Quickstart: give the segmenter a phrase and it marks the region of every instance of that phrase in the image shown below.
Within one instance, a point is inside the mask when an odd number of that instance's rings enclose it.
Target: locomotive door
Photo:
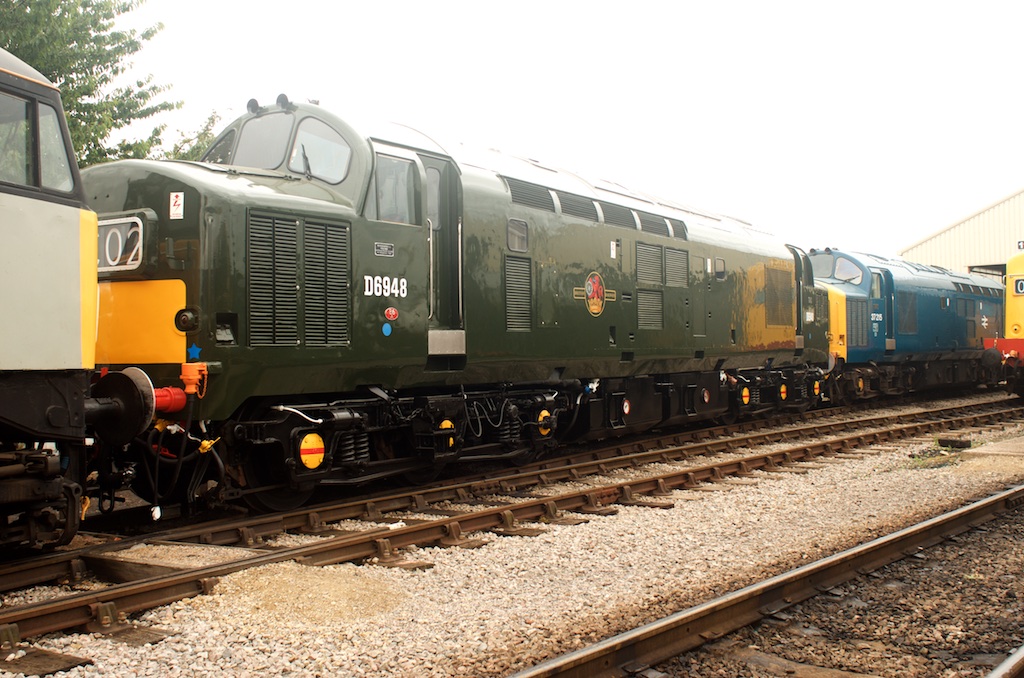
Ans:
[[[707,261],[704,257],[694,256],[692,260],[692,269],[694,273],[694,282],[691,288],[693,311],[692,315],[693,325],[692,334],[697,337],[705,337],[707,333],[706,295],[710,289],[709,275],[705,272]]]
[[[896,349],[895,332],[896,318],[894,281],[890,271],[871,269],[871,284],[869,297],[871,329],[870,334],[870,341],[873,347],[877,350],[883,347],[885,351],[892,352]]]
[[[806,255],[801,249],[790,245],[786,245],[793,256],[795,265],[794,274],[795,285],[796,313],[795,336],[797,349],[803,349],[805,331],[804,324],[807,319],[806,312],[810,299],[805,297],[805,290],[813,287],[813,280],[810,265]]]
[[[425,205],[428,222],[427,242],[428,254],[428,352],[430,356],[465,358],[466,346],[463,317],[462,282],[461,216],[458,170],[452,162],[442,158],[420,155],[426,175]],[[462,367],[456,362],[447,365],[454,369]]]

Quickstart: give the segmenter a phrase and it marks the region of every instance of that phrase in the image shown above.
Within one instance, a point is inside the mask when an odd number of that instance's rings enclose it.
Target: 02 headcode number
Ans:
[[[370,276],[368,275],[364,277],[364,296],[391,297],[398,297],[405,298],[408,293],[408,284],[406,278],[394,278],[386,276]]]

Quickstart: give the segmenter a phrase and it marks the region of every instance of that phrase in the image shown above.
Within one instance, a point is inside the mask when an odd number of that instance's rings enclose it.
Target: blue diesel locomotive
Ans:
[[[999,378],[1001,357],[997,351],[986,348],[986,342],[1001,335],[1004,292],[998,282],[984,276],[955,273],[941,268],[867,254],[855,254],[829,249],[809,251],[816,281],[829,292],[829,351],[835,364],[830,366],[828,384],[830,399],[840,401],[957,385],[992,384]]]

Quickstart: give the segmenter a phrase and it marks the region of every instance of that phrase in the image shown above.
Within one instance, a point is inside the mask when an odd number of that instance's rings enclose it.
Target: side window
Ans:
[[[340,183],[347,175],[352,152],[349,146],[337,131],[318,119],[306,118],[300,122],[288,163],[288,170],[317,178],[332,184]]]
[[[724,259],[720,258],[715,258],[715,276],[718,281],[725,280],[726,276],[726,268]]]
[[[33,184],[34,168],[32,146],[32,130],[30,124],[30,103],[26,100],[0,93],[0,181],[26,186]]]
[[[882,277],[880,273],[872,271],[871,278],[870,298],[882,298]]]
[[[41,160],[40,167],[43,187],[64,192],[72,191],[73,185],[73,177],[57,111],[49,105],[39,104],[39,125]]]
[[[377,204],[379,220],[409,224],[415,223],[414,196],[414,186],[415,167],[412,161],[389,156],[379,155],[377,159],[376,184]]]
[[[440,192],[441,174],[439,169],[435,167],[429,167],[426,171],[427,180],[426,203],[426,215],[432,230],[436,231],[441,228],[440,207]]]
[[[524,252],[528,251],[528,224],[524,221],[513,219],[509,219],[507,226],[507,240],[508,248],[514,252]]]

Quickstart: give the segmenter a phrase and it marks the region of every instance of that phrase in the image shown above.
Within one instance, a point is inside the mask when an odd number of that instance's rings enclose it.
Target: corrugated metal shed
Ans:
[[[1012,256],[1024,250],[1024,190],[1008,197],[933,235],[901,251],[900,255],[907,260],[945,267],[952,271],[973,272],[1001,275],[1005,270],[1005,262]]]

